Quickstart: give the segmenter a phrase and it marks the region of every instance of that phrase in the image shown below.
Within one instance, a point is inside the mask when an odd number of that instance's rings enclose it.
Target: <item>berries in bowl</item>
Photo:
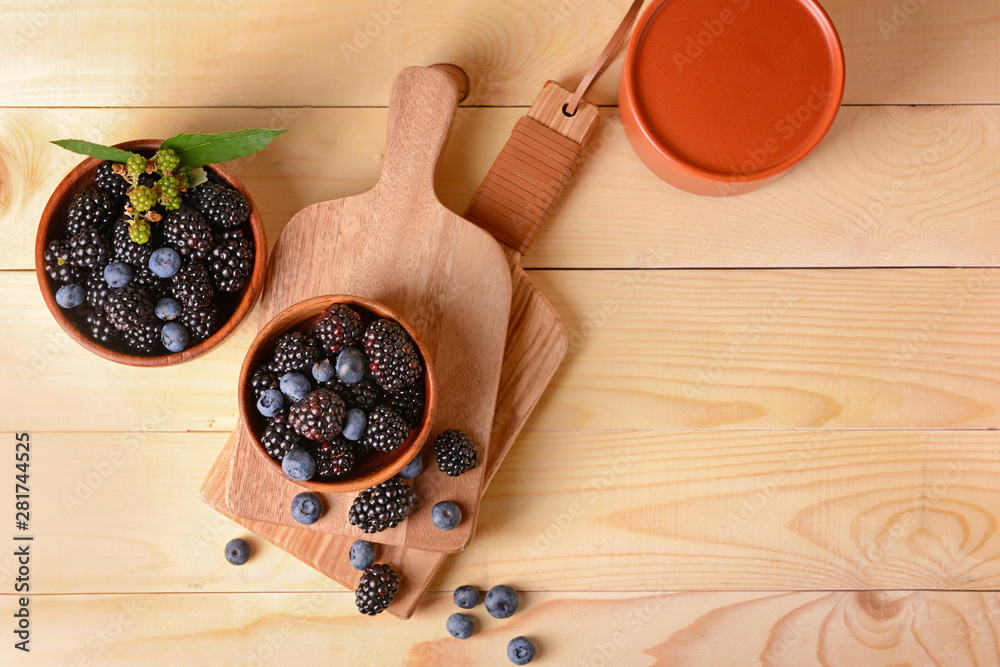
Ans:
[[[312,491],[337,493],[366,490],[390,479],[410,463],[428,438],[436,400],[433,370],[426,348],[417,333],[397,313],[377,302],[357,296],[337,295],[312,298],[289,307],[264,326],[251,345],[241,370],[238,395],[240,416],[256,449],[279,474]]]
[[[64,178],[46,205],[37,233],[35,251],[36,274],[44,300],[59,325],[82,346],[104,358],[133,366],[164,366],[191,360],[213,348],[234,331],[250,310],[264,283],[267,245],[259,212],[248,192],[230,171],[218,164],[204,163],[249,153],[243,132],[218,135],[179,135],[166,141],[140,140],[109,147],[71,140],[56,143],[91,156]],[[184,148],[199,141],[201,148]]]

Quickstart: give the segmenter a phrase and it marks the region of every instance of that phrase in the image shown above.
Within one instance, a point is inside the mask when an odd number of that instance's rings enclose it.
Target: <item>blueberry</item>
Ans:
[[[536,652],[536,648],[533,642],[529,638],[522,636],[517,636],[508,643],[507,650],[507,654],[510,661],[516,665],[525,665],[529,663],[534,659]]]
[[[155,316],[162,320],[169,321],[177,319],[181,315],[183,308],[179,301],[173,298],[168,297],[164,297],[157,302],[154,308]]]
[[[312,368],[312,374],[317,382],[326,382],[332,379],[334,375],[334,369],[329,360],[330,359],[324,359],[314,364]]]
[[[55,295],[55,300],[60,307],[65,309],[74,308],[80,305],[84,302],[86,294],[84,289],[81,285],[75,284],[60,286]]]
[[[285,405],[284,395],[277,389],[272,388],[264,391],[257,402],[258,411],[265,417],[273,417],[282,412]]]
[[[453,596],[453,600],[458,607],[465,609],[471,609],[478,605],[480,598],[479,592],[475,587],[468,585],[463,585],[455,590]]]
[[[312,391],[312,386],[308,379],[300,373],[294,372],[290,372],[281,376],[279,380],[279,387],[281,392],[293,403],[303,399]]]
[[[345,348],[338,356],[336,362],[336,371],[340,380],[347,384],[355,384],[359,382],[363,379],[367,365],[367,361],[363,353],[356,348]]]
[[[286,475],[294,481],[306,481],[312,478],[316,471],[316,465],[313,457],[307,450],[295,448],[289,451],[285,454],[282,460],[282,468]]]
[[[364,412],[359,409],[355,408],[347,411],[342,432],[343,436],[349,440],[356,441],[360,439],[364,432],[367,422],[367,418]]]
[[[161,331],[161,339],[164,346],[169,352],[180,352],[187,348],[189,341],[189,335],[187,329],[181,324],[177,322],[167,322],[163,327]]]
[[[310,492],[304,492],[294,496],[291,506],[291,513],[294,519],[300,523],[308,525],[316,522],[320,517],[323,511],[323,507],[321,499],[315,494]]]
[[[422,473],[423,469],[423,459],[419,454],[398,473],[401,478],[406,479],[414,479]]]
[[[500,619],[508,618],[514,614],[518,607],[519,603],[519,599],[515,590],[509,586],[505,585],[498,585],[490,589],[487,593],[484,600],[485,606],[489,614],[494,617]]]
[[[123,262],[112,262],[105,267],[103,274],[105,280],[112,288],[121,288],[128,284],[131,280],[134,274],[132,266]]]
[[[448,501],[441,501],[434,505],[431,512],[431,520],[434,526],[444,531],[450,531],[459,525],[462,519],[462,513],[459,507],[455,503]]]
[[[225,555],[228,562],[234,565],[241,565],[247,562],[251,553],[251,549],[250,544],[245,540],[240,538],[236,538],[229,541],[225,547]]]
[[[374,544],[366,540],[357,540],[352,545],[349,552],[349,558],[351,566],[356,570],[363,571],[372,566],[376,557]]]
[[[161,278],[170,278],[177,274],[181,267],[182,262],[180,254],[172,248],[168,247],[164,247],[156,250],[151,254],[149,261],[149,266],[152,272],[157,276]]]
[[[447,619],[446,626],[447,630],[451,636],[460,639],[466,639],[472,636],[476,630],[474,621],[470,616],[460,613],[454,613]]]

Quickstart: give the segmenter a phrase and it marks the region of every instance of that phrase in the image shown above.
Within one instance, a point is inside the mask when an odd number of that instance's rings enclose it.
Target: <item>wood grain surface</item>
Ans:
[[[402,67],[454,61],[472,80],[439,171],[437,195],[451,211],[461,212],[545,80],[575,87],[629,2],[413,0],[125,3],[109,0],[0,1],[0,434],[12,454],[13,430],[32,435],[32,653],[23,657],[10,642],[17,567],[11,548],[0,554],[0,663],[61,665],[210,664],[508,664],[503,647],[516,634],[536,639],[540,664],[714,666],[998,665],[998,430],[1000,426],[1000,243],[995,216],[1000,173],[1000,9],[995,1],[822,0],[844,40],[848,73],[845,107],[819,149],[780,181],[749,196],[710,201],[674,191],[647,172],[629,151],[615,107],[620,58],[587,97],[606,107],[573,180],[524,261],[529,277],[553,304],[570,333],[568,356],[486,493],[473,543],[447,561],[411,620],[356,615],[352,593],[201,503],[198,488],[236,424],[236,374],[260,317],[255,312],[227,342],[196,363],[169,369],[123,369],[88,354],[63,335],[45,309],[32,274],[31,242],[46,198],[78,159],[46,142],[71,136],[102,142],[252,126],[292,129],[264,153],[231,165],[258,202],[272,244],[295,213],[313,204],[366,192],[376,183],[385,157],[386,95]],[[464,643],[446,635],[454,587],[502,584],[521,590],[523,609],[503,623],[473,609],[480,631]],[[224,562],[222,545],[237,535],[252,540],[254,558],[241,568]],[[0,494],[11,499],[14,478],[0,475]]]

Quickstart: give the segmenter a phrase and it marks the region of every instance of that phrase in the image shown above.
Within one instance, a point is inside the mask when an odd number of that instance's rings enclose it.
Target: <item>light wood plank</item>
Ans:
[[[1000,235],[995,233],[995,212],[1000,183],[1000,108],[991,107],[845,108],[833,130],[817,152],[782,179],[760,191],[736,198],[702,198],[681,193],[660,182],[636,159],[624,137],[615,111],[606,109],[578,172],[523,262],[530,267],[582,267],[973,266],[1000,264]],[[363,192],[374,184],[381,168],[386,118],[384,109],[251,109],[91,110],[0,110],[0,269],[32,268],[34,235],[45,201],[77,159],[46,142],[68,135],[106,142],[195,130],[213,131],[252,125],[293,128],[263,153],[232,165],[256,198],[272,244],[290,217],[309,204]],[[438,178],[439,196],[450,209],[463,212],[523,109],[462,109]]]
[[[879,588],[984,589],[1000,587],[1000,538],[992,528],[1000,519],[1000,494],[994,482],[1000,472],[999,436],[993,431],[837,431],[603,431],[527,432],[515,444],[485,497],[475,538],[468,550],[450,557],[430,590],[447,591],[468,582],[483,586],[505,582],[526,590],[631,591],[680,590],[814,590]],[[320,589],[328,579],[263,540],[249,535],[256,551],[252,561],[240,568],[227,565],[221,552],[228,539],[249,534],[199,501],[198,486],[226,439],[222,434],[32,433],[32,531],[40,544],[33,561],[32,590],[37,593],[242,592]],[[12,553],[0,554],[0,587],[10,590],[15,565]],[[0,492],[14,495],[12,475],[0,481]]]
[[[696,593],[646,595],[555,593],[526,595],[517,614],[506,622],[492,619],[479,608],[473,612],[479,625],[477,634],[465,641],[448,638],[443,624],[455,608],[448,594],[431,595],[422,613],[406,623],[386,616],[358,617],[349,594],[71,596],[35,597],[30,604],[33,612],[32,660],[51,664],[152,665],[199,664],[336,664],[340,666],[391,664],[431,667],[445,664],[507,667],[506,643],[516,635],[532,636],[538,648],[536,663],[563,665],[654,665],[658,667],[724,667],[735,665],[786,667],[850,667],[854,665],[957,665],[988,667],[999,662],[1000,598],[996,593],[922,592],[899,591],[768,594]],[[24,659],[8,640],[0,649],[5,662]],[[5,595],[0,607],[7,618],[17,609],[15,600]]]
[[[852,428],[999,427],[1000,417],[1000,269],[730,271],[532,271],[530,275],[564,319],[570,334],[570,351],[527,427],[547,429],[687,428]],[[0,376],[13,379],[0,388],[6,409],[0,417],[0,428],[61,428],[69,430],[132,430],[167,409],[173,414],[157,422],[156,430],[232,430],[236,420],[235,388],[239,365],[256,325],[253,314],[231,339],[207,357],[183,366],[157,370],[121,367],[99,359],[68,340],[43,306],[31,272],[0,272],[0,309],[13,315],[0,321],[0,336],[5,341]],[[75,406],[72,421],[53,423],[52,403]]]
[[[547,78],[575,86],[604,45],[627,8],[625,0],[582,1],[578,0],[480,0],[474,4],[457,0],[400,0],[277,2],[273,0],[226,0],[121,6],[115,1],[34,0],[6,3],[0,33],[1,106],[165,106],[382,105],[391,80],[402,67],[450,61],[466,69],[473,83],[468,105],[529,105]],[[1000,102],[1000,55],[995,48],[1000,20],[993,0],[967,0],[961,3],[887,0],[828,0],[823,3],[840,31],[848,64],[847,104]],[[620,57],[587,96],[597,104],[616,104]]]

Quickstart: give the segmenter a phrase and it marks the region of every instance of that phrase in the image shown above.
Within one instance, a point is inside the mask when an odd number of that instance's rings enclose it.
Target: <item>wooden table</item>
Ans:
[[[523,112],[548,77],[575,86],[627,4],[625,0],[176,1],[12,0],[0,4],[0,399],[6,468],[0,486],[11,524],[0,536],[0,662],[29,664],[14,648],[14,432],[30,431],[32,443],[31,665],[507,664],[504,647],[517,634],[536,638],[542,665],[999,665],[1000,589],[1000,250],[997,215],[1000,186],[1000,4],[993,0],[825,0],[842,35],[849,69],[845,105],[830,135],[813,155],[779,182],[751,195],[717,201],[685,195],[659,182],[632,156],[614,107],[620,59],[588,97],[607,107],[580,172],[526,260],[532,277],[560,311],[572,333],[572,350],[488,493],[473,546],[450,560],[413,620],[358,617],[351,594],[260,539],[251,563],[233,568],[221,556],[224,542],[247,533],[198,502],[198,485],[236,422],[236,375],[257,320],[253,316],[227,343],[199,362],[159,371],[118,367],[85,352],[61,333],[42,303],[32,270],[32,241],[43,203],[77,158],[46,143],[67,136],[105,142],[252,126],[291,127],[266,153],[234,165],[260,204],[272,242],[293,213],[311,203],[365,191],[380,171],[389,82],[404,65],[454,62],[474,79],[438,179],[441,198],[460,212]],[[452,589],[468,582],[482,588],[506,582],[523,591],[521,612],[504,623],[476,610],[481,632],[465,643],[446,636]]]

